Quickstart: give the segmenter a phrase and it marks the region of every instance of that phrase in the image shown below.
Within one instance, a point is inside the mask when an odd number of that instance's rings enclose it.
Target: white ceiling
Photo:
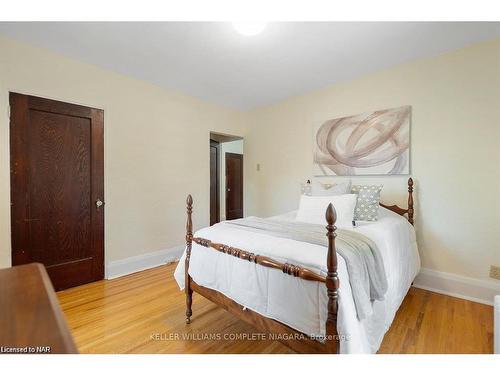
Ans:
[[[459,48],[479,41],[500,37],[500,23],[453,22],[449,23],[382,23],[355,23],[339,22],[317,23],[271,23],[260,35],[249,37],[238,34],[230,23],[198,22],[124,23],[85,23],[81,22],[61,23],[0,23],[0,33],[35,45],[53,50],[73,58],[109,69],[218,104],[244,110],[272,103],[285,98],[405,62]]]

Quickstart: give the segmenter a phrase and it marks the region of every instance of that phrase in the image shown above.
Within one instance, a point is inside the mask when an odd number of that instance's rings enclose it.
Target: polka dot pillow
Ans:
[[[358,195],[358,197],[354,213],[354,221],[378,221],[378,214],[380,198],[380,193],[382,189],[383,185],[352,185],[351,189],[351,193],[354,193]]]

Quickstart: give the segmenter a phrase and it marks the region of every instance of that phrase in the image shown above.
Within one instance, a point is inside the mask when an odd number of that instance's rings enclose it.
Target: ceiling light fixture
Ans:
[[[261,22],[233,22],[233,27],[240,33],[246,36],[253,36],[258,34],[262,32],[266,27],[267,23]]]

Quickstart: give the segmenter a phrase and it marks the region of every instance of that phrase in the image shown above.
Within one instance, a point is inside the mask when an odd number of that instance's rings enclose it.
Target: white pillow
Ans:
[[[350,180],[346,182],[340,183],[327,183],[323,182],[319,181],[313,181],[312,188],[312,196],[327,196],[347,194],[351,193],[351,182]]]
[[[345,195],[327,196],[310,196],[302,195],[300,201],[299,209],[297,213],[296,220],[302,222],[325,225],[327,224],[325,216],[326,210],[329,204],[332,203],[336,211],[337,215],[336,226],[340,228],[352,228],[352,224],[357,198],[357,194],[343,194]]]

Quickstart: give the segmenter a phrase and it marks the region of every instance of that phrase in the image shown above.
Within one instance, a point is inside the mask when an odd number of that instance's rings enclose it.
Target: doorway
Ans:
[[[244,145],[242,137],[214,133],[210,133],[210,226],[222,220],[231,220],[243,217],[243,165]]]
[[[220,160],[219,142],[213,141],[215,140],[210,140],[210,226],[220,221]]]
[[[12,266],[40,261],[44,265],[55,289],[60,290],[102,279],[104,275],[104,166],[103,160],[104,116],[103,110],[10,92],[10,133]]]

